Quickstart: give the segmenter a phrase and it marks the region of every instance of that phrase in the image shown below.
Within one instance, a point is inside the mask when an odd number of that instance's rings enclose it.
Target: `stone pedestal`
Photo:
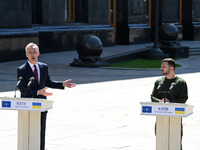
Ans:
[[[73,62],[70,64],[71,66],[86,67],[94,67],[105,66],[108,64],[105,61],[100,58],[100,56],[103,50],[103,46],[101,41],[97,36],[91,35],[85,35],[80,41],[77,46],[77,51],[79,55],[79,58],[77,59],[75,58]]]
[[[163,45],[159,47],[163,50],[164,53],[169,55],[169,57],[174,58],[188,58],[189,56],[189,47],[178,45],[180,44],[177,44],[172,46],[170,45]]]

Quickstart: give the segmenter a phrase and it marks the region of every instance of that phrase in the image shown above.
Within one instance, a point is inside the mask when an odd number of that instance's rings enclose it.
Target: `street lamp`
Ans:
[[[154,28],[154,37],[155,35],[154,39],[154,43],[152,51],[156,52],[156,53],[164,55],[164,54],[160,48],[159,47],[159,24],[158,26],[159,22],[159,20],[158,16],[159,18],[158,13],[159,13],[158,8],[159,4],[158,6],[158,0],[155,0],[155,17],[154,15],[155,19],[154,18],[155,22],[153,23],[155,23]]]
[[[158,13],[159,13],[158,9],[159,3],[158,5],[158,0],[155,0],[155,6],[154,21],[154,43],[153,48],[148,51],[143,55],[145,58],[152,59],[161,59],[165,57],[167,57],[167,55],[163,53],[164,52],[160,49],[159,44],[159,27],[158,22],[159,24],[159,20],[158,16],[159,17]]]

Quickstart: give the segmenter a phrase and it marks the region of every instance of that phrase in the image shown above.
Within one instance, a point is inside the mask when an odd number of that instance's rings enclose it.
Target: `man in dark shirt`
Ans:
[[[162,60],[161,69],[162,74],[166,76],[158,79],[157,79],[154,85],[153,91],[151,95],[151,98],[152,102],[165,102],[184,103],[187,101],[188,97],[187,85],[184,79],[181,78],[175,75],[175,68],[176,64],[174,60],[170,58],[167,58]]]
[[[184,103],[187,101],[188,97],[187,85],[184,79],[181,78],[175,75],[175,69],[176,65],[175,61],[171,58],[166,58],[161,61],[161,71],[164,76],[165,74],[165,76],[156,80],[151,96],[151,101],[154,102],[162,102],[179,103]],[[182,122],[181,125],[181,138],[183,134]],[[181,150],[182,148],[182,143],[181,145]]]

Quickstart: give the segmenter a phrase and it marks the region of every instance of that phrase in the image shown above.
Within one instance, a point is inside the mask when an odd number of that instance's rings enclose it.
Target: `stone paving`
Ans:
[[[70,67],[69,64],[77,55],[76,51],[56,53],[41,54],[40,61],[47,63],[49,66],[49,72],[53,80],[64,80],[70,78],[78,85],[75,88],[62,90],[52,89],[47,89],[53,92],[53,96],[47,98],[54,101],[53,109],[49,110],[47,121],[46,150],[115,150],[119,149],[126,150],[155,150],[155,136],[154,132],[155,116],[140,116],[140,102],[150,101],[150,96],[154,82],[161,74],[159,69],[124,69],[90,68]],[[197,99],[200,97],[199,87],[200,79],[200,56],[192,56],[186,59],[176,61],[183,66],[176,69],[176,74],[187,81],[189,92],[189,98],[186,104],[195,105],[194,114],[188,117],[183,119],[184,136],[183,137],[183,150],[200,150],[200,100]],[[1,110],[0,117],[1,117],[0,128],[0,142],[1,150],[17,150],[17,111]],[[4,69],[0,71],[0,97],[8,96],[13,98],[16,81],[16,68],[27,60],[0,63],[0,67]],[[119,52],[127,46],[117,46],[115,47],[108,47],[104,48],[103,57]],[[182,42],[186,45],[198,46],[198,42]],[[140,48],[148,46],[139,44],[135,46]],[[19,91],[17,91],[17,97],[19,97]],[[126,48],[131,50],[130,45]]]

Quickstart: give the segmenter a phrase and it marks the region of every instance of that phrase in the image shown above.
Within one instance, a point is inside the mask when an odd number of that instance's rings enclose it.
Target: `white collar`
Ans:
[[[29,64],[32,69],[34,66],[33,64],[28,61]],[[38,62],[35,64],[38,69],[39,67]]]

